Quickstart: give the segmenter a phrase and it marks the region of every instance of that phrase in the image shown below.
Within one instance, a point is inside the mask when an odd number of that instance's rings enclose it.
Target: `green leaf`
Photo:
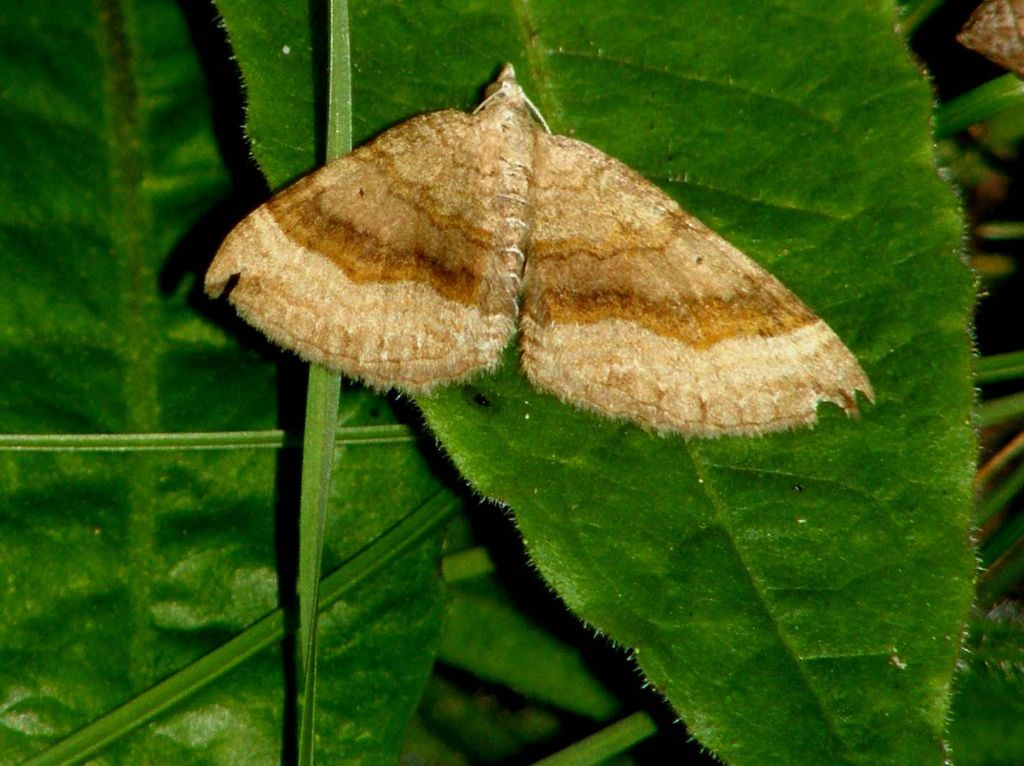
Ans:
[[[451,588],[444,637],[438,651],[438,659],[460,669],[471,672],[480,679],[508,687],[537,702],[546,703],[577,714],[604,721],[618,712],[619,705],[609,690],[595,678],[577,648],[557,638],[520,610],[492,578],[479,578],[471,582],[459,583]]]
[[[221,311],[199,297],[195,278],[236,213],[213,208],[229,190],[195,42],[212,36],[215,20],[192,8],[188,20],[171,0],[142,0],[133,4],[69,2],[59,9],[16,1],[0,8],[0,146],[0,280],[6,287],[0,306],[0,430],[9,433],[142,433],[269,427],[278,420],[278,389],[295,399],[287,366],[279,376],[264,345],[232,323],[225,311],[216,324],[203,314]],[[125,451],[87,453],[70,440],[48,437],[49,451],[0,453],[0,558],[4,563],[0,744],[4,763],[29,758],[197,660],[272,611],[293,591],[297,453],[250,448],[196,452],[221,440],[192,435],[191,450],[141,452],[127,438]],[[442,614],[437,564],[441,536],[437,531],[322,614],[318,733],[326,762],[375,763],[397,759],[403,733],[431,666]],[[291,659],[276,648],[249,661],[103,752],[104,763],[277,764],[291,745],[282,737]],[[440,488],[414,444],[364,444],[339,449],[325,557],[326,571],[341,566]],[[352,392],[341,413],[345,426],[395,422],[379,398]],[[80,760],[85,750],[62,755],[62,764]]]
[[[955,198],[937,176],[932,162],[929,87],[893,33],[890,4],[835,3],[810,9],[804,3],[692,4],[668,7],[607,4],[584,15],[531,5],[530,18],[459,17],[416,7],[416,46],[385,33],[368,51],[355,45],[354,60],[369,84],[386,61],[391,93],[403,94],[402,72],[430,91],[418,102],[429,108],[451,77],[475,83],[501,59],[519,63],[524,86],[556,130],[572,132],[637,168],[772,271],[824,317],[861,359],[879,398],[854,422],[824,406],[818,427],[764,438],[682,442],[574,411],[529,388],[515,369],[514,352],[499,375],[419,401],[456,464],[479,491],[509,503],[540,571],[579,615],[636,651],[639,664],[702,741],[730,763],[941,763],[949,684],[971,592],[974,563],[968,537],[973,438],[967,423],[971,397],[966,326],[973,297],[971,277],[958,258],[960,223]],[[475,43],[463,56],[446,49],[443,62],[424,52],[443,48],[430,29]],[[398,23],[404,12],[390,3],[361,15],[381,26]]]
[[[519,64],[524,85],[556,131],[568,131],[633,165],[771,270],[825,318],[862,360],[879,396],[856,422],[825,407],[819,427],[762,438],[683,443],[573,411],[528,387],[515,370],[514,352],[500,374],[419,402],[457,465],[477,489],[512,506],[532,557],[576,613],[636,650],[639,663],[700,739],[730,763],[940,763],[949,682],[969,601],[974,562],[968,539],[971,463],[969,351],[965,329],[973,296],[970,276],[958,258],[960,226],[954,195],[937,177],[931,158],[929,87],[892,32],[894,13],[889,4],[731,4],[693,2],[681,7],[607,3],[584,14],[531,5],[528,18],[502,6],[454,15],[442,8],[389,4],[353,9],[356,113],[377,129],[411,113],[445,105],[472,106],[469,84],[481,85],[503,59]],[[398,32],[405,21],[417,31],[414,45]],[[464,51],[447,40],[473,40]]]
[[[419,712],[420,716],[410,732],[410,761],[459,765],[500,762],[513,759],[525,749],[548,740],[559,733],[559,721],[553,714],[542,707],[518,704],[503,705],[502,700],[477,688],[464,689],[441,674],[435,674],[427,688]]]
[[[244,630],[198,660],[186,666],[115,709],[101,716],[62,740],[24,762],[25,766],[54,766],[80,762],[103,747],[214,682],[238,666],[285,638],[288,629],[285,611],[279,608],[269,612]],[[439,492],[383,533],[323,581],[321,609],[327,609],[370,577],[422,542],[449,517],[455,506],[450,496]],[[370,737],[363,737],[363,745],[370,741]]]

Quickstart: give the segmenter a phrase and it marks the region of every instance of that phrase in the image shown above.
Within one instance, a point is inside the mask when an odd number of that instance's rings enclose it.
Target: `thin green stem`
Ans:
[[[978,553],[980,562],[983,568],[987,568],[991,566],[998,560],[1006,556],[1015,550],[1019,551],[1024,541],[1024,516],[1017,515],[1000,525],[992,535],[979,546]]]
[[[215,432],[80,434],[0,434],[0,451],[67,452],[121,452],[144,451],[223,450],[252,448],[263,449],[297,448],[302,445],[301,434],[275,429],[262,430]],[[417,438],[404,424],[344,427],[336,430],[334,445],[367,445],[409,443]]]
[[[975,362],[975,383],[982,384],[1000,382],[1017,379],[1024,379],[1024,352],[1012,352],[978,358]]]
[[[994,515],[1003,510],[1024,490],[1024,465],[1020,465],[978,502],[975,512],[975,525],[981,526],[987,523]]]
[[[495,572],[495,566],[487,550],[482,547],[476,547],[445,556],[442,561],[442,576],[446,582],[451,583],[477,578]]]
[[[982,608],[987,608],[997,602],[1005,601],[1007,595],[1015,591],[1024,575],[1024,537],[1019,536],[1011,541],[1008,548],[985,568],[977,586],[976,604]]]
[[[928,19],[945,0],[916,0],[916,2],[904,2],[903,7],[903,14],[900,20],[900,29],[907,38],[911,37],[918,27]]]
[[[317,365],[311,365],[309,372],[303,452],[299,526],[299,566],[298,589],[299,615],[299,650],[301,693],[298,753],[300,766],[310,766],[313,762],[313,732],[315,712],[317,649],[316,643],[320,577],[326,519],[329,504],[334,455],[334,432],[336,428],[340,393],[340,376]]]
[[[1024,391],[1006,396],[985,401],[978,407],[977,414],[978,425],[984,427],[989,426],[1024,415]]]
[[[606,727],[593,735],[577,742],[553,755],[536,762],[534,766],[589,766],[602,763],[616,755],[626,751],[656,733],[657,727],[653,720],[645,712],[637,712]]]
[[[315,761],[315,717],[317,662],[317,624],[320,574],[333,464],[333,451],[340,391],[340,376],[314,365],[310,368],[303,461],[302,494],[300,507],[299,604],[299,644],[301,668],[301,699],[298,732],[298,766],[312,766]],[[328,0],[328,87],[326,161],[330,161],[350,151],[352,114],[350,53],[347,4],[346,0]]]
[[[1021,105],[1024,101],[1024,83],[1016,75],[1008,74],[990,81],[938,107],[935,113],[935,132],[937,138],[945,138],[967,129],[972,125],[988,120],[1004,110]]]
[[[329,161],[348,153],[352,148],[352,109],[351,62],[347,0],[329,0],[328,4],[330,40],[328,62],[329,72],[328,95],[328,125],[326,145],[327,160]]]

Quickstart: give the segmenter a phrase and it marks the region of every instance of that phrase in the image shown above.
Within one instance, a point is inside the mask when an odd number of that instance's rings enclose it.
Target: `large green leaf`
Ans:
[[[557,4],[442,6],[414,3],[355,4],[352,15],[357,136],[366,137],[413,113],[444,106],[473,107],[487,78],[506,60],[518,64],[522,82],[556,131],[569,131],[635,166],[771,270],[826,319],[862,360],[879,397],[856,422],[824,407],[819,427],[764,438],[682,442],[573,411],[530,389],[516,371],[513,352],[500,374],[419,402],[458,466],[480,491],[510,504],[538,567],[579,615],[635,649],[639,663],[702,741],[732,763],[941,763],[949,684],[969,600],[974,562],[967,535],[972,447],[966,323],[972,299],[971,278],[957,257],[960,229],[954,197],[936,175],[930,148],[930,92],[893,31],[894,11],[889,3],[840,2],[811,8],[796,2],[718,4],[696,0],[685,4],[604,3],[582,11]],[[276,40],[290,41],[294,30],[280,30]]]
[[[966,322],[973,295],[970,277],[958,259],[959,223],[954,197],[936,175],[930,151],[930,92],[893,31],[894,13],[890,3],[837,2],[812,9],[795,2],[721,4],[697,0],[683,4],[610,3],[566,10],[562,4],[437,6],[423,3],[352,4],[356,138],[365,138],[412,114],[451,105],[470,109],[501,62],[517,63],[523,84],[557,131],[572,132],[640,170],[772,271],[826,319],[862,360],[879,398],[854,422],[825,407],[819,427],[765,438],[683,442],[579,413],[529,388],[515,369],[514,351],[500,374],[420,401],[448,452],[477,489],[510,504],[538,567],[579,615],[635,649],[640,665],[703,741],[732,763],[940,763],[950,677],[968,604],[973,566],[967,514],[972,451]],[[315,93],[293,57],[291,80],[271,65],[248,79],[252,133],[269,148],[286,147],[301,162],[315,153],[293,137],[276,94]],[[306,32],[245,8],[227,19],[242,66],[296,51]]]
[[[0,10],[0,159],[0,279],[5,287],[0,307],[0,431],[46,433],[160,432],[268,427],[277,421],[277,389],[290,390],[266,359],[266,345],[243,335],[258,351],[240,352],[233,334],[197,312],[194,263],[207,263],[225,223],[201,218],[229,191],[229,178],[218,152],[205,79],[193,44],[216,33],[212,12],[192,11],[191,26],[171,0],[141,0],[133,3],[5,3]],[[292,596],[297,454],[245,449],[213,452],[88,452],[72,437],[50,440],[48,452],[0,454],[0,560],[4,561],[3,629],[0,633],[0,761],[17,762],[80,728],[221,644]],[[322,618],[319,749],[332,762],[373,763],[396,760],[405,726],[427,678],[442,616],[437,565],[440,540],[436,534],[332,606]],[[256,658],[104,752],[103,763],[254,764],[281,762],[291,660],[276,649]],[[351,556],[440,488],[414,444],[348,446],[338,453],[326,566],[346,566]],[[377,398],[356,389],[342,403],[342,426],[394,421]]]

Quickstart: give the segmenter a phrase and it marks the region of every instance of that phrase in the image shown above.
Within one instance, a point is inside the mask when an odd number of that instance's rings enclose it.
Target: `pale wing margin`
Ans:
[[[534,217],[524,281],[521,339],[522,366],[533,383],[576,405],[614,417],[630,418],[658,431],[705,436],[760,433],[815,422],[818,402],[831,401],[851,413],[856,412],[856,390],[873,397],[871,385],[856,359],[831,329],[771,275],[689,214],[664,193],[622,163],[581,142],[563,136],[545,136],[537,142],[533,187]]]
[[[289,187],[242,221],[223,243],[206,276],[206,291],[215,296],[230,288],[230,299],[244,318],[276,342],[306,358],[377,387],[424,391],[495,366],[514,331],[517,285],[509,275],[500,275],[501,260],[492,243],[495,221],[491,178],[484,172],[471,116],[451,110],[415,117]]]

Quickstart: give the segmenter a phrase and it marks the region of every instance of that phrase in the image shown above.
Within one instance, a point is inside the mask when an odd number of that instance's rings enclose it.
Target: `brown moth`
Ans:
[[[956,37],[957,41],[1020,76],[1024,76],[1024,0],[986,0],[977,7]]]
[[[416,116],[282,191],[243,220],[225,240],[206,275],[205,290],[213,297],[226,291],[242,317],[274,341],[309,360],[377,387],[420,393],[494,369],[518,327],[522,369],[534,385],[580,407],[660,431],[699,436],[761,433],[815,422],[818,402],[828,401],[856,414],[856,390],[873,397],[871,386],[859,363],[831,329],[777,280],[633,170],[582,141],[551,134],[507,65],[473,114],[448,110]]]

